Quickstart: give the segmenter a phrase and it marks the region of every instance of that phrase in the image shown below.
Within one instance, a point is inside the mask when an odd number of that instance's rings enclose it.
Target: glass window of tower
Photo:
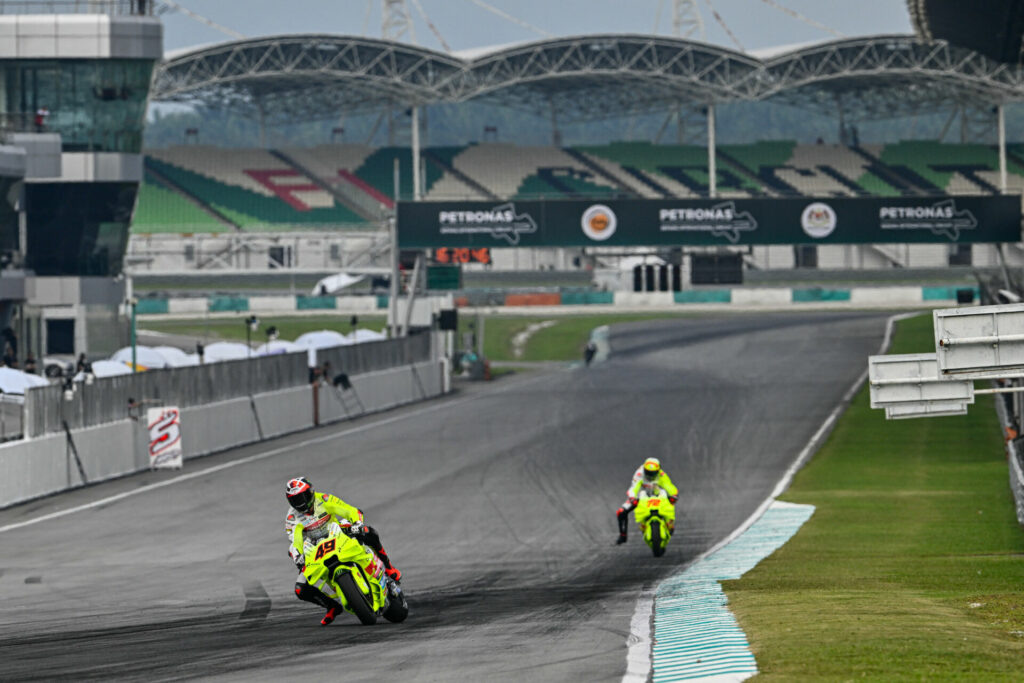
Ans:
[[[8,130],[61,133],[64,151],[140,153],[147,94],[154,64],[151,60],[125,59],[84,60],[24,60],[0,62],[0,124]]]

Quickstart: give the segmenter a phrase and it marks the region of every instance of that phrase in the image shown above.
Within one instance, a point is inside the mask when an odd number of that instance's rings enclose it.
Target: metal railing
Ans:
[[[23,415],[4,423],[12,428],[23,419],[25,436],[33,437],[62,431],[65,420],[73,430],[143,415],[142,410],[151,405],[174,405],[182,409],[304,385],[310,381],[307,352],[299,352],[188,367],[152,370],[135,374],[96,379],[91,383],[75,382],[72,392],[60,385],[33,388],[26,391]],[[339,373],[353,375],[430,360],[431,348],[430,335],[424,335],[317,350],[320,367],[328,363],[329,381]]]
[[[62,430],[64,420],[73,429],[87,427],[127,418],[149,405],[174,405],[185,408],[302,385],[308,381],[307,358],[305,352],[206,364],[199,366],[154,370],[128,375],[96,379],[92,383],[76,382],[70,394],[60,385],[30,389],[26,394],[27,436],[33,437]]]
[[[325,379],[330,382],[338,374],[356,375],[399,366],[422,362],[431,359],[431,334],[418,334],[409,337],[321,349],[317,350],[317,362],[322,371],[325,362],[329,365]]]
[[[0,14],[97,14],[120,15],[137,15],[150,16],[154,14],[155,0],[0,0]]]

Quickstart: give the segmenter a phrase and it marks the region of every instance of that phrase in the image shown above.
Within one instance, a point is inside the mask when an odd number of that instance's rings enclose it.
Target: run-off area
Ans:
[[[436,680],[463,676],[499,680],[620,680],[625,670],[631,618],[637,597],[727,536],[763,502],[879,346],[885,327],[884,314],[787,313],[644,321],[610,328],[611,358],[587,368],[512,376],[487,385],[469,385],[455,396],[343,425],[296,435],[187,463],[187,471],[224,466],[179,484],[144,488],[178,475],[150,472],[0,512],[0,527],[82,505],[94,504],[75,513],[0,533],[0,660],[4,679],[229,677],[263,681],[341,671],[347,679]],[[363,509],[404,577],[412,611],[407,622],[364,627],[349,615],[322,629],[318,609],[293,599],[294,571],[286,553],[284,481],[298,474]],[[677,531],[664,557],[653,557],[633,528],[629,544],[615,547],[615,513],[634,469],[648,455],[658,456],[681,490]],[[141,490],[105,504],[104,498]]]

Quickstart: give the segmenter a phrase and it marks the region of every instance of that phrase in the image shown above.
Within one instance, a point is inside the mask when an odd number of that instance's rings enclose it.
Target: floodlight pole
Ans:
[[[714,199],[717,195],[717,175],[715,145],[715,120],[714,105],[710,104],[707,107],[707,130],[709,190],[709,196]]]
[[[1003,104],[998,104],[997,109],[998,143],[999,151],[1000,192],[1004,194],[1007,192],[1007,174],[1006,149],[1005,113]]]
[[[136,315],[138,299],[133,296],[129,301],[131,309],[131,349],[132,371],[133,373],[137,372],[137,319]]]
[[[413,200],[418,201],[421,199],[421,178],[420,149],[419,112],[418,107],[414,106],[411,110],[411,127],[413,178]]]
[[[398,158],[394,158],[393,175],[394,197],[396,205],[396,210],[389,219],[391,250],[391,274],[389,288],[389,320],[391,327],[391,338],[397,337],[397,301],[399,289],[399,252],[397,226],[397,206],[400,196],[400,163]]]

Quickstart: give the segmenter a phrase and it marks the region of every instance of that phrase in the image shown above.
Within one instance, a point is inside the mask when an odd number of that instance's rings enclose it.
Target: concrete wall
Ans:
[[[414,365],[373,372],[351,377],[352,389],[340,393],[330,385],[297,387],[182,409],[182,444],[186,460],[314,427],[317,420],[323,425],[439,396],[445,389],[442,362],[424,362]],[[64,434],[52,434],[38,438],[0,444],[0,508],[79,486],[83,483]],[[94,427],[73,430],[72,437],[88,480],[96,482],[148,469],[148,437],[144,423],[126,419]],[[319,415],[315,410],[314,392],[318,393]]]

